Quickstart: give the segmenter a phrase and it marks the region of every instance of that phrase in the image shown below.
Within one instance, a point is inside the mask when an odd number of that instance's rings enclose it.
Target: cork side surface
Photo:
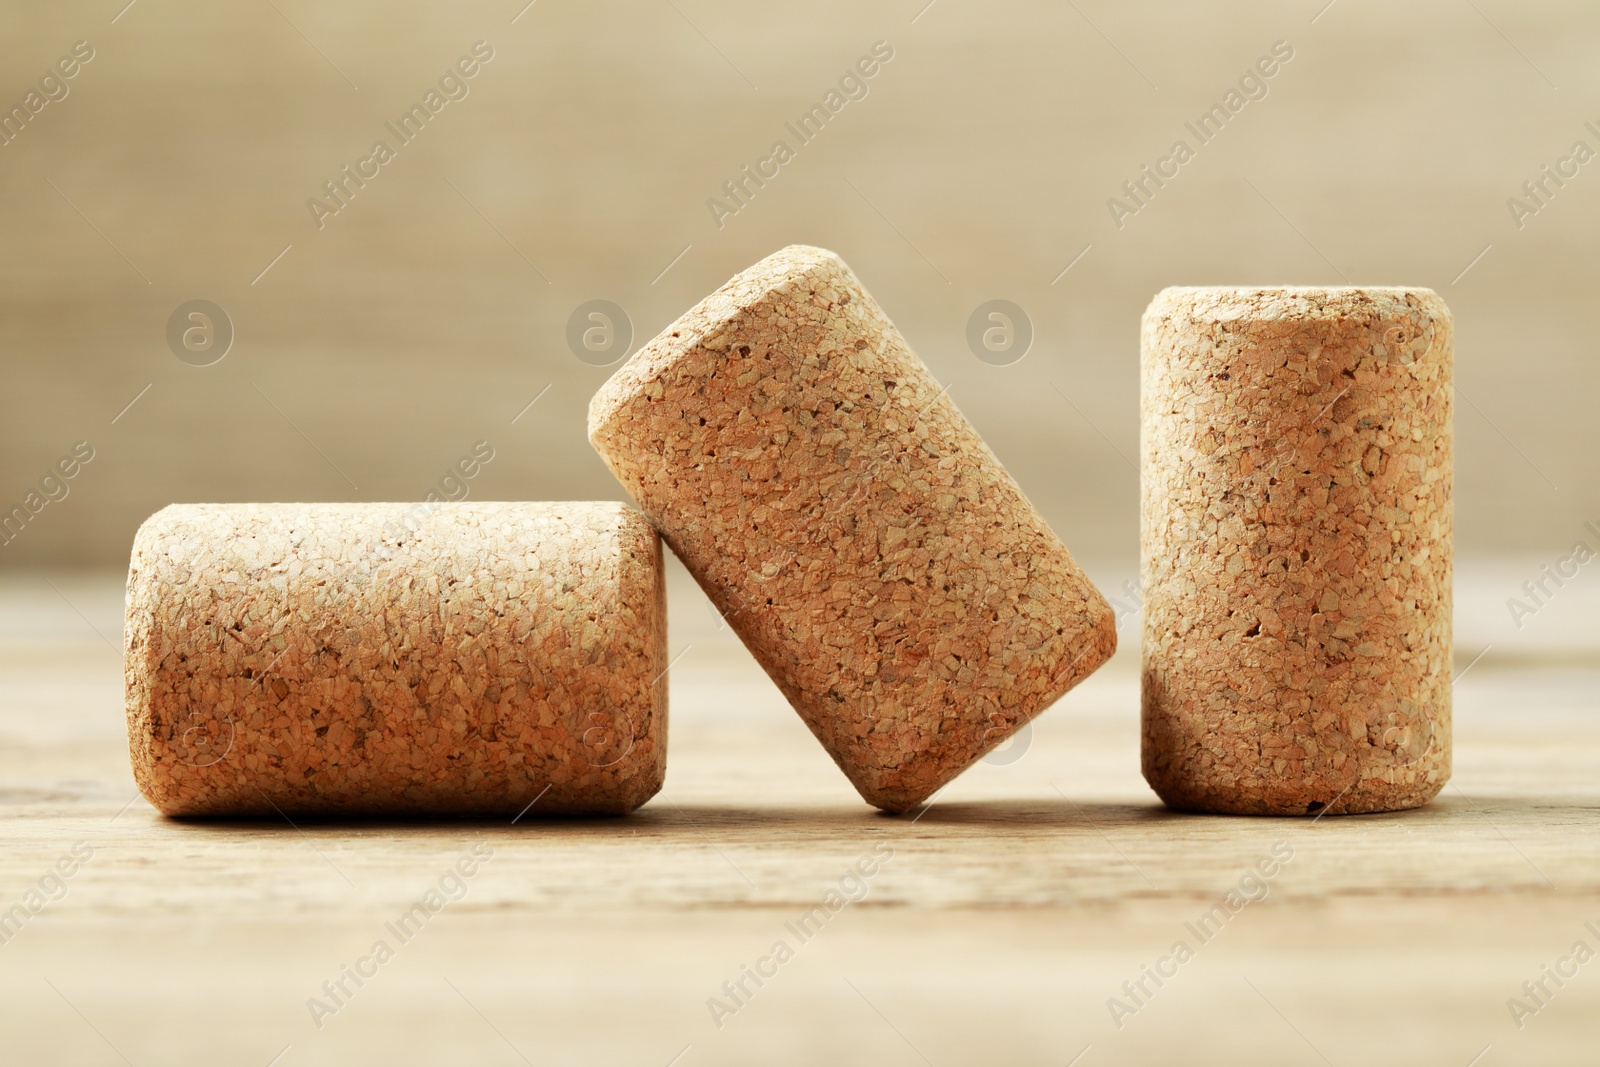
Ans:
[[[791,245],[734,278],[647,344],[601,389],[590,406],[590,436],[597,450],[844,772],[870,803],[897,812],[917,805],[1098,667],[1115,649],[1113,612],[993,455],[842,260],[827,250]]]
[[[168,815],[496,814],[619,813],[634,809],[660,788],[664,773],[666,718],[664,593],[658,538],[641,516],[620,504],[605,503],[174,505],[147,519],[135,538],[127,588],[125,679],[131,759],[138,786],[154,806]]]
[[[1142,388],[1143,771],[1151,786],[1173,808],[1216,812],[1291,815],[1395,810],[1420,805],[1437,794],[1451,773],[1452,321],[1444,302],[1430,290],[1394,288],[1266,289],[1174,288],[1157,295],[1142,320]]]

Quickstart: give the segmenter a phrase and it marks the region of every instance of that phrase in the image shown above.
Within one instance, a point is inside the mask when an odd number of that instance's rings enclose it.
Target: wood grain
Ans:
[[[1162,808],[1138,776],[1137,676],[1131,647],[1035,723],[1030,748],[1010,765],[979,764],[920,812],[894,819],[868,809],[675,565],[671,574],[672,748],[665,790],[631,818],[332,824],[174,822],[135,799],[122,728],[116,632],[120,594],[115,579],[11,579],[0,586],[0,908],[11,908],[80,840],[93,850],[66,888],[0,947],[0,1041],[17,1063],[143,1064],[422,1062],[692,1064],[771,1062],[1079,1063],[1418,1063],[1493,1065],[1591,1063],[1600,1007],[1600,972],[1586,966],[1518,1030],[1505,1003],[1600,924],[1600,658],[1575,656],[1533,672],[1486,656],[1457,683],[1456,777],[1440,798],[1414,813],[1295,820],[1177,815]],[[494,853],[404,944],[389,929],[475,845]],[[1228,915],[1203,942],[1191,929],[1277,845],[1293,848],[1258,900]],[[306,1003],[382,939],[395,951],[318,1028]],[[1107,1004],[1182,939],[1194,953],[1117,1028]],[[782,940],[793,953],[738,1006],[722,991]],[[875,847],[881,858],[860,901],[827,911],[828,893]],[[714,1022],[709,997],[734,1009]]]

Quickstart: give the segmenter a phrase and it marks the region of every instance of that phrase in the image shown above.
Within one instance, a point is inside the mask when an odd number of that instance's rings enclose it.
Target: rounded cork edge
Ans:
[[[718,336],[771,294],[796,284],[797,278],[820,269],[850,275],[849,268],[836,253],[820,247],[796,244],[785,247],[735,275],[634,353],[593,396],[588,409],[587,426],[590,442],[596,443],[604,426],[649,383],[661,378],[680,358]]]
[[[626,788],[614,813],[622,815],[637,809],[654,797],[664,785],[666,770],[668,715],[668,686],[666,674],[667,630],[666,594],[662,544],[658,534],[641,513],[617,503],[618,572],[615,587],[621,612],[637,616],[652,635],[649,653],[649,682],[641,697],[650,717],[648,729],[641,732],[636,723],[630,723],[638,742],[645,741],[650,747],[641,761],[628,760],[618,775]]]
[[[1144,321],[1180,317],[1193,321],[1216,322],[1316,318],[1319,311],[1343,315],[1362,308],[1391,313],[1406,307],[1424,310],[1435,317],[1451,318],[1444,300],[1431,288],[1399,286],[1170,286],[1157,293],[1144,313]]]
[[[155,645],[146,639],[137,653],[134,646],[138,634],[149,632],[157,618],[155,592],[151,583],[138,581],[140,566],[146,557],[151,540],[170,517],[169,513],[193,506],[169,505],[150,515],[136,531],[131,552],[124,599],[123,662],[125,706],[131,766],[138,790],[159,813],[173,818],[185,814],[185,806],[159,788],[159,783],[149,771],[153,761],[148,682],[154,670]]]

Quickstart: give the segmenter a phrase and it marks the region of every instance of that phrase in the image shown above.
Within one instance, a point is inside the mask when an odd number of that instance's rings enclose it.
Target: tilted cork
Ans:
[[[862,795],[880,808],[902,812],[924,800],[1097,668],[1115,649],[1114,615],[1048,526],[845,264],[826,250],[792,245],[738,275],[638,351],[594,397],[589,411],[589,435],[599,453]]]
[[[1155,791],[1172,807],[1212,812],[1290,815],[1387,811],[1422,805],[1442,789],[1451,766],[1452,321],[1444,302],[1430,290],[1393,288],[1168,288],[1146,310],[1142,326],[1143,771]]]
[[[128,581],[125,671],[130,750],[138,787],[156,808],[167,815],[495,814],[618,813],[635,809],[658,790],[664,777],[666,728],[665,611],[659,540],[642,516],[614,503],[172,505],[147,520],[136,535]]]

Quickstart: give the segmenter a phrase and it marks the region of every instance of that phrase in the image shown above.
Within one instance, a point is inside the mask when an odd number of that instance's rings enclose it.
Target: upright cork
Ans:
[[[870,803],[896,813],[916,806],[1062,695],[1111,655],[1115,645],[1114,615],[1067,551],[846,265],[831,251],[792,245],[739,274],[645,346],[594,396],[589,413],[589,436],[601,455],[857,789]]]
[[[1451,767],[1452,321],[1444,302],[1430,290],[1397,288],[1168,288],[1153,300],[1142,323],[1143,772],[1159,796],[1174,808],[1221,813],[1292,815],[1389,811],[1422,805],[1442,789]]]
[[[167,815],[374,815],[618,813],[635,809],[658,790],[664,777],[666,716],[664,591],[659,540],[641,516],[612,503],[172,505],[148,519],[136,535],[128,581],[125,668],[129,737],[135,779],[150,803]]]

